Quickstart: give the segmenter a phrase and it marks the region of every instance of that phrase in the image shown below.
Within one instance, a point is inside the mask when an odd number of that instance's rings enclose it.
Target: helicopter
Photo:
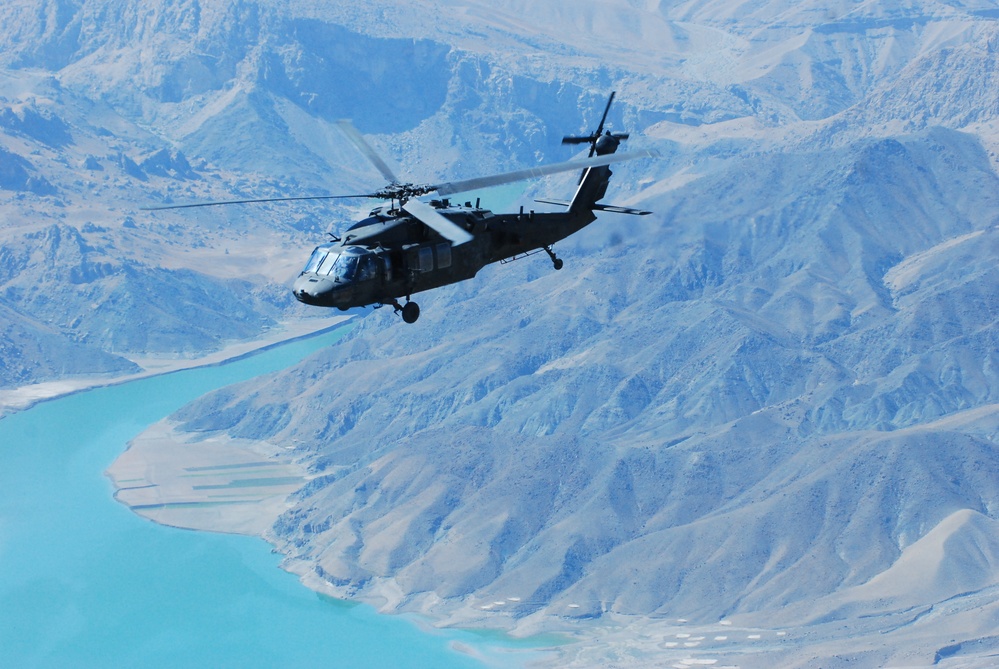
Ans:
[[[590,144],[588,158],[459,181],[423,185],[401,182],[349,120],[337,121],[344,135],[388,181],[388,185],[371,193],[251,199],[149,207],[144,210],[156,210],[282,201],[369,198],[388,200],[388,204],[373,208],[367,217],[351,225],[341,238],[330,233],[331,241],[316,247],[293,285],[294,298],[305,304],[344,310],[365,306],[392,306],[405,323],[416,323],[421,311],[411,295],[473,278],[487,264],[512,261],[545,251],[557,271],[564,266],[551,247],[596,220],[596,211],[648,216],[649,211],[598,203],[605,195],[611,173],[608,164],[658,155],[652,150],[616,153],[621,142],[629,138],[629,133],[613,133],[603,128],[615,95],[612,91],[596,130],[588,135],[563,137],[563,145]],[[565,211],[546,213],[532,211],[496,214],[480,206],[480,199],[453,204],[447,196],[572,170],[582,171],[572,200],[540,200],[536,202],[565,207]],[[426,202],[417,198],[434,193],[439,197]]]

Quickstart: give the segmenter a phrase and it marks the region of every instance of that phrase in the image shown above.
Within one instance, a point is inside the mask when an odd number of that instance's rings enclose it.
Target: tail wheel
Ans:
[[[549,256],[553,264],[554,269],[558,270],[562,269],[563,265],[563,260],[558,258],[553,251],[550,246],[546,246],[542,248]]]

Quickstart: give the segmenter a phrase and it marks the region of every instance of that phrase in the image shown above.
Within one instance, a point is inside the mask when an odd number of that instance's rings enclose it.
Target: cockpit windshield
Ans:
[[[316,271],[322,261],[328,253],[328,249],[321,247],[317,247],[313,252],[308,262],[301,272],[306,273],[312,273]]]
[[[374,266],[371,259],[368,255],[350,251],[340,253],[324,247],[318,247],[314,251],[302,272],[309,273],[315,273],[320,276],[328,276],[338,282],[346,282],[356,279],[361,280],[369,278],[374,274]],[[361,266],[363,271],[358,275],[358,266]]]
[[[340,256],[338,253],[330,252],[324,257],[316,271],[319,275],[323,276],[328,275],[330,271]]]

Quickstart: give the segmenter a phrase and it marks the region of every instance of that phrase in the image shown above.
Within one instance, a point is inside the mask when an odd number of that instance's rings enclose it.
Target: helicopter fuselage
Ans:
[[[375,304],[397,304],[400,298],[472,278],[486,265],[544,249],[585,227],[596,218],[590,209],[575,212],[495,214],[488,210],[471,206],[453,206],[446,200],[431,203],[441,215],[473,235],[473,240],[457,246],[404,212],[384,208],[373,211],[370,217],[352,226],[342,241],[317,247],[306,266],[295,282],[293,291],[296,298],[306,304],[344,309]],[[562,263],[552,256],[558,268]]]
[[[433,217],[447,219],[428,226],[426,215],[412,214],[404,203],[397,209],[394,205],[375,208],[368,217],[349,228],[342,240],[316,248],[294,285],[293,292],[297,299],[306,304],[346,309],[374,304],[391,304],[411,324],[419,317],[419,307],[408,299],[413,294],[472,278],[485,265],[544,249],[552,260],[555,270],[563,266],[550,246],[578,231],[596,219],[594,210],[602,207],[598,202],[606,192],[612,172],[606,164],[586,168],[581,174],[576,192],[566,212],[540,213],[519,211],[513,214],[496,214],[468,203],[463,207],[453,207],[448,200],[435,200],[426,205]],[[594,150],[600,157],[614,153],[619,145],[618,138],[608,135],[595,139]],[[464,239],[455,244],[444,233]],[[407,298],[405,307],[397,301],[400,297]]]

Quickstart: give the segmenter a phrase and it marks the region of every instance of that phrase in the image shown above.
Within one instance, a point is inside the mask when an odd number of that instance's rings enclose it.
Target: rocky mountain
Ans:
[[[182,430],[291,444],[318,476],[273,531],[296,570],[310,570],[345,593],[378,596],[389,578],[406,593],[398,608],[447,612],[466,622],[479,604],[517,594],[514,616],[636,614],[713,619],[742,615],[771,620],[785,609],[864,584],[894,566],[908,547],[963,508],[987,515],[995,505],[996,363],[995,176],[979,144],[958,132],[939,130],[901,140],[873,140],[845,150],[741,159],[654,202],[670,219],[647,225],[605,220],[581,236],[567,273],[526,262],[483,272],[476,286],[461,286],[424,300],[429,326],[385,328],[384,317],[367,318],[346,343],[264,383],[215,393],[174,416]],[[967,210],[931,183],[948,180],[948,162],[969,180]],[[769,211],[747,211],[764,193]],[[949,577],[960,579],[962,566],[947,565]],[[855,616],[882,613],[878,602]],[[951,588],[939,601],[966,592]]]
[[[655,210],[643,220],[607,215],[559,247],[565,270],[534,258],[488,268],[473,281],[421,296],[422,319],[408,327],[386,310],[372,312],[338,345],[281,374],[207,395],[170,419],[191,438],[225,435],[283,446],[315,476],[268,536],[309,586],[450,622],[529,630],[566,627],[581,619],[735,621],[746,626],[783,625],[797,640],[768,664],[802,665],[848,656],[864,667],[895,661],[983,662],[997,635],[992,623],[963,624],[995,606],[997,462],[999,192],[995,58],[999,13],[989,2],[544,2],[453,0],[346,4],[179,1],[52,2],[13,2],[0,9],[3,94],[4,197],[3,308],[12,346],[36,330],[93,352],[93,367],[127,364],[111,356],[127,350],[189,350],[248,335],[285,311],[273,285],[307,243],[328,229],[327,214],[307,205],[225,213],[137,215],[136,200],[309,193],[377,185],[377,176],[338,136],[333,121],[351,115],[379,150],[416,181],[463,177],[568,157],[558,138],[593,126],[609,90],[619,91],[610,125],[632,133],[631,146],[658,148],[661,160],[617,166],[607,201]],[[571,175],[528,185],[523,197],[566,197],[575,185]],[[173,327],[174,322],[211,324],[211,314],[227,314],[225,329]],[[91,191],[109,198],[103,219],[86,202]],[[164,288],[157,312],[137,296]],[[333,229],[359,211],[335,207]],[[69,271],[38,277],[44,264],[61,264]],[[81,303],[100,306],[73,323]],[[230,247],[235,259],[218,264],[218,251]]]
[[[280,321],[306,316],[306,311],[288,301],[286,285],[300,262],[302,232],[319,230],[314,215],[292,209],[247,220],[246,213],[221,211],[169,218],[140,211],[140,207],[180,198],[191,200],[218,195],[243,182],[228,168],[216,168],[202,157],[192,161],[171,138],[125,104],[139,101],[140,92],[117,81],[111,89],[85,86],[72,75],[83,57],[60,31],[71,30],[59,22],[77,20],[90,6],[52,2],[45,11],[30,11],[37,3],[5,3],[0,93],[0,348],[5,352],[0,367],[0,387],[9,388],[65,377],[112,376],[137,371],[136,358],[194,356],[221,348],[227,342],[257,338]],[[122,26],[111,25],[99,37]]]

